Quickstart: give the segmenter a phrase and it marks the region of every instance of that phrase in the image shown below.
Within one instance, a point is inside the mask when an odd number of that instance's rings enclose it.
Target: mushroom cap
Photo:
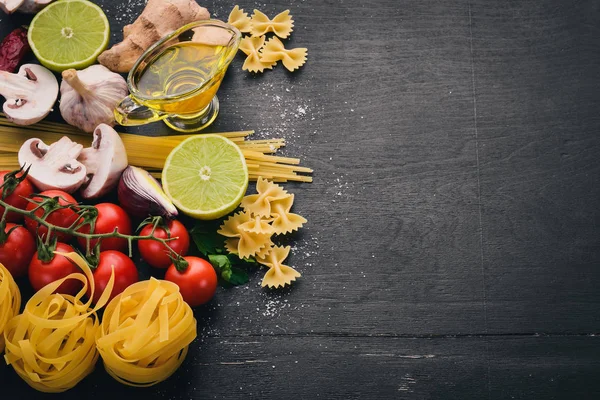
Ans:
[[[25,13],[34,14],[38,12],[52,2],[54,0],[24,0],[22,5],[18,8],[18,12]]]
[[[16,124],[23,125],[29,125],[40,121],[48,115],[57,99],[59,86],[56,79],[52,72],[40,65],[34,64],[24,64],[20,68],[17,74],[11,74],[6,72],[0,71],[0,93],[7,99],[3,106],[3,110],[7,117]]]
[[[26,141],[21,147],[18,154],[19,164],[25,168],[29,168],[28,176],[38,189],[42,190],[57,189],[62,190],[68,193],[72,193],[78,189],[84,182],[86,178],[86,167],[76,160],[84,146],[73,142],[66,136],[49,146],[41,140],[37,138],[33,138]]]
[[[93,132],[94,139],[91,147],[83,149],[79,158],[79,161],[86,166],[88,180],[84,185],[81,191],[82,197],[86,199],[98,198],[104,195],[117,186],[122,173],[128,166],[128,161],[125,147],[118,133],[111,126],[104,124],[100,124]]]
[[[0,0],[0,9],[2,9],[5,13],[10,14],[12,13],[19,8],[24,1],[25,0]]]

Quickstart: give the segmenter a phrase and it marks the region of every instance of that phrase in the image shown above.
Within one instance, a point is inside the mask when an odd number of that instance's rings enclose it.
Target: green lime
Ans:
[[[110,29],[108,19],[100,7],[86,0],[61,0],[51,4],[38,13],[31,22],[28,33],[28,41],[35,55],[42,65],[58,73],[71,68],[82,69],[95,63],[99,54],[107,48],[110,35]]]
[[[233,211],[240,203],[247,189],[248,183],[248,171],[244,156],[238,146],[230,140],[218,135],[204,134],[190,137],[174,148],[167,158],[162,173],[162,182],[164,191],[182,212],[194,218],[206,220],[217,219]]]

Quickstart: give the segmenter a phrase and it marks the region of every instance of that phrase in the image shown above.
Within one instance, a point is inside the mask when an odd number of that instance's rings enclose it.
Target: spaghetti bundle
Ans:
[[[302,182],[312,182],[312,177],[308,175],[314,170],[299,165],[301,159],[275,156],[276,151],[285,146],[285,140],[280,138],[259,140],[247,140],[254,131],[241,131],[237,132],[217,133],[231,140],[239,146],[246,160],[249,172],[249,179],[255,181],[261,176],[277,182],[297,181]],[[38,138],[47,143],[54,143],[64,135],[86,147],[90,147],[93,137],[69,125],[50,122],[42,122],[29,126],[23,126],[15,125],[0,114],[0,169],[14,170],[19,168],[17,154],[23,142],[32,138]],[[194,135],[148,136],[121,133],[120,135],[126,148],[129,164],[146,169],[158,178],[168,155],[180,142]]]
[[[102,322],[97,335],[97,346],[103,360],[106,371],[118,381],[131,386],[151,386],[164,380],[174,373],[184,360],[190,344],[196,336],[196,321],[189,305],[185,303],[175,283],[152,278],[148,281],[144,281],[133,284],[109,303],[104,312]]]
[[[94,289],[93,276],[86,262],[76,253],[60,253],[80,266],[84,273],[74,273],[64,278],[49,284],[33,295],[26,305],[23,313],[11,319],[5,329],[6,350],[5,359],[25,382],[35,389],[43,392],[54,393],[64,392],[74,386],[93,371],[98,355],[96,348],[95,339],[99,324],[99,319],[95,312],[106,303],[114,285],[114,274],[112,274],[105,291],[100,298],[95,308],[91,309],[91,299],[84,303],[80,300],[86,292],[89,280],[93,294]],[[52,293],[67,279],[74,279],[82,282],[84,288],[75,296]]]
[[[21,302],[21,295],[18,287],[9,271],[0,263],[0,352],[4,351],[4,330],[8,321],[19,313]]]

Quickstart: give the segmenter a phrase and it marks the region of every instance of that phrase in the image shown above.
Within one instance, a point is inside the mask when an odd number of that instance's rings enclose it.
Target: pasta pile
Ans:
[[[280,186],[259,176],[256,184],[257,194],[248,195],[243,198],[241,205],[244,211],[233,215],[226,220],[217,232],[226,237],[225,246],[229,253],[237,254],[241,258],[255,257],[258,262],[269,268],[262,281],[262,287],[267,286],[273,288],[284,287],[302,275],[282,262],[289,256],[290,247],[275,246],[271,237],[297,231],[308,220],[297,214],[291,213],[291,209],[294,199],[294,195],[287,192]]]
[[[0,263],[0,352],[2,352],[5,346],[4,341],[4,330],[9,320],[16,316],[19,312],[21,303],[21,295],[17,285],[9,271]]]
[[[285,139],[246,140],[254,131],[218,133],[232,140],[241,150],[245,157],[249,172],[249,179],[254,182],[260,175],[278,182],[296,181],[301,182],[312,182],[312,177],[305,175],[313,173],[313,169],[301,166],[299,158],[282,157],[274,155],[278,149],[285,146]],[[49,144],[55,142],[64,136],[87,147],[91,145],[92,136],[84,133],[75,128],[65,124],[50,122],[42,122],[29,126],[18,126],[8,120],[0,113],[0,169],[14,170],[19,168],[17,154],[23,142],[31,138],[38,138]],[[129,163],[147,170],[156,178],[160,178],[161,171],[168,154],[182,141],[191,135],[175,135],[154,137],[120,133],[127,151]]]
[[[271,69],[281,60],[285,68],[292,72],[306,63],[308,50],[304,48],[287,49],[278,38],[287,39],[293,30],[293,20],[288,9],[271,19],[256,9],[251,17],[236,5],[231,12],[228,19],[228,23],[234,26],[244,33],[248,33],[252,36],[245,36],[240,43],[240,50],[245,53],[247,57],[241,69],[251,72],[262,72],[266,69]],[[269,33],[274,33],[274,37],[267,41],[265,36]]]
[[[94,309],[90,309],[91,299],[84,303],[80,300],[86,292],[89,280],[93,294],[94,286],[92,273],[85,261],[76,253],[60,253],[81,267],[84,273],[75,273],[46,286],[32,296],[26,305],[23,313],[11,319],[5,328],[6,349],[5,360],[31,387],[42,392],[55,393],[63,392],[71,388],[92,372],[98,357],[95,338],[99,327],[99,321],[96,311],[106,304],[114,283],[113,273],[105,290]],[[82,282],[83,288],[76,296],[52,294],[67,279],[74,279]]]
[[[187,353],[189,344],[196,338],[196,321],[189,305],[184,302],[177,285],[171,282],[157,280],[152,278],[148,281],[141,281],[130,286],[112,300],[105,309],[102,322],[97,335],[97,344],[107,372],[119,382],[133,386],[151,386],[164,380],[173,374],[183,361]]]

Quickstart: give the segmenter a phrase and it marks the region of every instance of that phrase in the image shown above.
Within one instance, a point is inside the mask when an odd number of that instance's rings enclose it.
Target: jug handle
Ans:
[[[115,119],[118,124],[125,126],[133,126],[142,125],[158,121],[166,118],[168,114],[151,108],[139,103],[130,95],[126,97],[115,107],[114,112]]]

